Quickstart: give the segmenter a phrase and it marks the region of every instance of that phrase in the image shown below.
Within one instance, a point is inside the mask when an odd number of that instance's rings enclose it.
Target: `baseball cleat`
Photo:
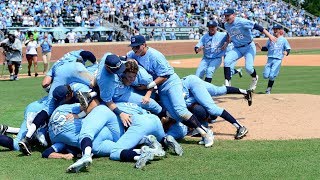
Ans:
[[[150,148],[148,146],[144,146],[140,149],[142,150],[138,160],[137,161],[135,165],[135,168],[140,169],[142,169],[145,165],[146,167],[146,163],[154,159],[154,155]]]
[[[214,135],[211,129],[209,129],[207,130],[207,134],[206,134],[204,138],[203,136],[203,140],[205,147],[211,147],[213,145],[214,141]]]
[[[162,157],[165,156],[165,151],[163,149],[162,145],[157,141],[156,137],[152,135],[147,135],[149,136],[145,136],[145,144],[149,146],[153,151],[154,155],[158,157]]]
[[[174,150],[174,151],[177,155],[182,156],[183,152],[183,148],[182,147],[171,135],[167,135],[164,140],[164,142],[170,149]]]
[[[71,165],[67,168],[67,172],[72,173],[77,173],[85,169],[87,170],[88,168],[92,163],[92,159],[91,155],[84,155],[84,156],[73,164]]]
[[[27,156],[31,155],[31,148],[29,142],[30,144],[30,138],[25,137],[25,138],[22,139],[18,144],[20,148],[20,150],[23,154]]]
[[[252,104],[252,90],[247,90],[247,95],[246,93],[245,98],[248,102],[248,105],[251,106]]]
[[[5,135],[8,128],[8,126],[0,124],[0,135]]]
[[[240,69],[237,69],[239,76],[241,79],[243,77],[242,68],[238,68]]]
[[[253,91],[255,90],[258,82],[259,77],[258,76],[257,74],[256,77],[257,78],[252,78],[252,81],[250,86],[249,89]]]
[[[271,89],[272,88],[268,87],[265,92],[267,94],[271,94]]]
[[[246,135],[248,132],[247,128],[244,126],[240,127],[237,131],[236,136],[235,134],[235,139],[242,139],[245,135],[246,137]]]
[[[88,92],[84,92],[78,91],[76,92],[77,96],[77,97],[82,107],[85,109],[87,108],[90,102],[90,100],[91,98],[89,93]]]

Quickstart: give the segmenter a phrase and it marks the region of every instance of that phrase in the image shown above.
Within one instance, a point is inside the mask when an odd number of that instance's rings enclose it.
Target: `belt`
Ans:
[[[237,46],[236,48],[241,48],[246,46],[250,44],[251,44],[252,41],[246,44],[241,46]]]

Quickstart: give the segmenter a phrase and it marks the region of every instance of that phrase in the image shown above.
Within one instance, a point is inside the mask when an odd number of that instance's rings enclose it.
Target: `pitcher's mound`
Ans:
[[[248,128],[249,132],[246,137],[242,138],[245,140],[263,140],[296,139],[316,138],[320,138],[320,96],[316,95],[298,94],[272,94],[268,95],[264,94],[254,94],[253,99],[253,104],[249,107],[246,100],[242,96],[236,95],[228,95],[214,98],[217,105],[224,108],[237,119],[240,123]],[[215,139],[233,139],[236,132],[235,128],[233,125],[219,117],[216,122],[211,125],[215,134]]]

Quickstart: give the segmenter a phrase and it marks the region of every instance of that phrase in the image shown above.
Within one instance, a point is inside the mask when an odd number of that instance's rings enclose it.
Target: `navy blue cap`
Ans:
[[[93,63],[94,63],[96,62],[96,58],[92,52],[88,51],[83,51],[79,53],[81,54],[80,55],[83,59],[83,61],[87,61],[87,60]]]
[[[125,68],[125,63],[119,58],[120,57],[114,54],[111,54],[106,57],[105,64],[112,72],[116,74],[120,74],[125,71],[126,66]]]
[[[140,35],[135,35],[137,36],[132,36],[131,39],[131,44],[128,46],[133,47],[138,46],[144,44],[146,41],[144,36]]]
[[[281,25],[277,24],[275,25],[274,25],[272,29],[283,29],[283,27]]]
[[[212,27],[210,26],[216,27],[218,25],[217,22],[213,21],[209,21],[207,24],[207,27]]]
[[[70,94],[70,88],[69,90],[68,85],[59,85],[61,86],[57,86],[54,90],[52,95],[56,102],[61,102],[65,100],[67,95]]]
[[[229,9],[225,9],[224,11],[224,15],[230,15],[235,13],[235,10],[233,9],[227,8]]]

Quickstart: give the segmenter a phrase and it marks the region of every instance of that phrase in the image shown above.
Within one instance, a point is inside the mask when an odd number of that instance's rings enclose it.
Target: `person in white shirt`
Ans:
[[[75,35],[76,37],[75,31],[74,33],[71,29],[70,32],[67,33],[67,38],[69,41],[69,43],[75,43]]]
[[[32,63],[34,64],[34,68],[35,76],[36,77],[38,76],[37,69],[37,65],[38,55],[37,50],[38,44],[36,40],[34,40],[34,36],[32,32],[28,32],[29,41],[28,39],[25,43],[26,49],[26,58],[28,62],[28,76],[31,76],[31,72],[30,69],[32,65]]]

